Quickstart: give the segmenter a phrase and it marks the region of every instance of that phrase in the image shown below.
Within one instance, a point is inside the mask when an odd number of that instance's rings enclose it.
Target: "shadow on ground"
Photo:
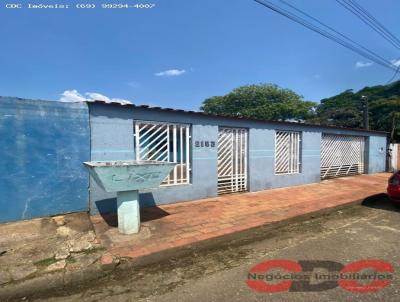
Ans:
[[[156,206],[155,207],[145,208],[141,208],[140,211],[141,222],[145,222],[159,219],[164,217],[170,215],[169,213],[160,208]],[[116,213],[106,214],[100,213],[102,214],[100,214],[108,226],[113,227],[118,227],[118,217]]]
[[[169,213],[162,209],[156,206],[154,207],[145,208],[141,209],[141,221],[144,222],[154,220],[156,220],[164,217],[170,215]]]
[[[145,222],[159,219],[171,214],[163,210],[157,206],[152,192],[148,192],[146,193],[140,193],[140,210],[141,222]],[[95,201],[95,207],[104,220],[108,226],[113,227],[118,227],[117,206],[117,198],[109,198],[106,199]]]
[[[393,204],[387,194],[381,193],[382,194],[378,194],[367,197],[362,203],[362,205],[367,207],[385,210],[390,211],[400,212],[400,207],[397,206]]]

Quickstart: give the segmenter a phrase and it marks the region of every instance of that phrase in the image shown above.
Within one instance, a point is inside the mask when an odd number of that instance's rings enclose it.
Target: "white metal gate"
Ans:
[[[246,129],[232,128],[219,128],[218,147],[218,193],[223,194],[243,191],[247,191],[247,148],[248,132]]]
[[[321,179],[360,174],[364,173],[364,161],[365,139],[364,137],[356,136],[336,135],[328,134],[322,134],[321,151]]]

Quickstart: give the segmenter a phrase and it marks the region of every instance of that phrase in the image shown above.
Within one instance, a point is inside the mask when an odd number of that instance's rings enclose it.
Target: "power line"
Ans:
[[[268,1],[264,0],[253,0],[256,2],[280,14],[299,24],[304,26],[313,31],[341,45],[376,63],[377,64],[395,71],[396,70],[394,67],[389,61],[385,60],[379,56],[370,54],[374,52],[369,51],[365,51],[340,38],[317,26],[309,22],[305,19],[298,16]]]
[[[399,39],[391,32],[378,20],[367,10],[354,0],[348,0],[355,6],[364,13],[365,17],[366,16],[379,27],[385,32],[399,45],[400,45],[400,39]]]
[[[298,12],[313,20],[319,24],[321,25],[344,38],[349,41],[349,42],[354,44],[373,55],[381,60],[386,64],[391,64],[387,60],[374,52],[368,49],[362,45],[345,35],[336,30],[330,26],[324,23],[318,19],[305,12],[304,11],[299,9],[293,5],[284,0],[280,0],[280,2],[281,2]]]
[[[348,0],[337,0],[335,1],[352,13],[368,26],[371,28],[387,41],[395,47],[395,48],[400,49],[400,44],[396,39],[398,38],[393,38],[391,33],[389,33],[384,30],[372,19],[361,9],[356,6],[355,2],[351,2]]]
[[[354,14],[386,40],[390,42],[394,46],[398,49],[400,49],[400,40],[391,32],[378,20],[355,0],[335,0],[340,4],[350,11]],[[392,82],[396,77],[399,73],[400,69],[400,65],[398,65],[393,75],[387,83],[388,84]]]
[[[338,3],[346,9],[357,17],[364,23],[369,27],[372,29],[387,41],[395,47],[395,48],[400,49],[400,47],[398,43],[387,33],[383,30],[373,21],[360,9],[355,6],[352,2],[344,0],[336,0],[337,4]]]
[[[391,37],[395,41],[397,45],[400,45],[400,40],[391,32],[378,20],[370,13],[363,7],[354,0],[350,0],[350,2],[351,2],[356,6],[367,16],[378,26]],[[387,83],[388,84],[392,82],[400,72],[400,64],[398,64],[396,72],[393,75],[389,80]],[[398,58],[397,61],[400,60],[400,58]]]
[[[395,72],[391,78],[390,78],[386,84],[390,84],[396,77],[399,73],[400,71],[400,64],[399,64]],[[400,58],[399,59],[400,61]]]

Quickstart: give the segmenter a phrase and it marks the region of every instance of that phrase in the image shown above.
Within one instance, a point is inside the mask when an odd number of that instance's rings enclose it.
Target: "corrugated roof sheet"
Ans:
[[[314,124],[304,123],[300,123],[285,121],[281,121],[271,120],[252,118],[240,116],[235,117],[230,115],[215,114],[198,111],[187,110],[170,108],[166,108],[155,106],[128,104],[123,104],[116,102],[107,102],[99,100],[95,100],[93,101],[87,101],[87,103],[96,104],[102,104],[115,106],[135,108],[140,108],[152,110],[162,111],[175,112],[187,114],[191,114],[214,117],[232,119],[253,121],[269,123],[277,124],[290,125],[299,125],[307,127],[317,127],[330,129],[347,130],[366,132],[373,133],[386,134],[389,132],[382,131],[361,129],[357,128],[350,128],[335,126],[330,126]]]

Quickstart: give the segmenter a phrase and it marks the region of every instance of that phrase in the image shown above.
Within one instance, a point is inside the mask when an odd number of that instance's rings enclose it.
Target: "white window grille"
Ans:
[[[300,136],[301,136],[300,132],[284,131],[276,131],[275,142],[275,174],[292,174],[299,173],[300,169]]]
[[[154,160],[172,162],[178,163],[177,164],[170,174],[162,183],[162,185],[190,184],[190,126],[186,124],[177,124],[158,122],[137,121],[135,124],[135,146],[136,160]]]

